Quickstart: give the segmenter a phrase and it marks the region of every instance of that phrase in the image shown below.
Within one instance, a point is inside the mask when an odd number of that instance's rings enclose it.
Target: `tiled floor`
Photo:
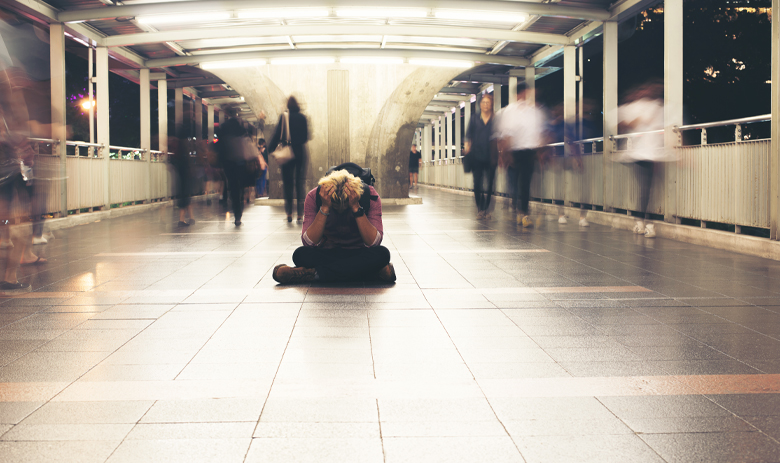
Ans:
[[[595,225],[585,229],[541,217],[535,229],[520,230],[500,205],[491,221],[476,221],[472,198],[422,187],[423,206],[385,206],[385,245],[390,248],[398,277],[397,285],[277,286],[270,276],[275,263],[291,263],[291,253],[300,242],[298,225],[285,223],[281,208],[249,207],[240,231],[218,206],[196,206],[198,222],[186,229],[176,228],[171,208],[63,230],[45,249],[49,264],[22,269],[36,291],[23,297],[0,300],[0,462],[134,462],[145,461],[218,462],[531,462],[780,461],[780,263],[661,239],[653,240]]]

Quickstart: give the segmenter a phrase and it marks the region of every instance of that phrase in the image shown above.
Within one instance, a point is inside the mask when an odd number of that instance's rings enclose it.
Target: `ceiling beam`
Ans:
[[[478,93],[479,89],[478,85],[474,85],[467,87],[445,87],[441,89],[438,93],[443,94],[466,94],[468,95]]]
[[[205,98],[222,97],[238,97],[241,95],[235,91],[226,90],[224,91],[206,91],[200,92],[201,97]]]
[[[195,0],[184,3],[178,2],[166,2],[123,5],[65,11],[58,14],[57,19],[62,22],[74,22],[171,13],[190,12],[225,11],[248,9],[257,9],[260,4],[264,8],[319,7],[358,6],[371,7],[384,6],[373,0],[291,0],[262,2],[234,0],[222,1]],[[531,15],[550,16],[587,20],[606,20],[612,15],[606,9],[596,8],[584,8],[565,6],[554,3],[543,3],[491,0],[449,0],[445,3],[435,0],[395,0],[385,5],[395,7],[439,8],[505,12],[523,12]]]
[[[636,15],[636,14],[652,5],[659,3],[653,0],[620,0],[615,2],[611,5],[609,10],[611,15],[610,20],[622,20],[630,16]]]
[[[111,47],[177,41],[235,38],[247,38],[285,36],[328,35],[371,35],[416,36],[456,38],[465,37],[514,42],[563,45],[570,43],[570,38],[564,35],[533,32],[466,27],[434,26],[358,25],[340,24],[323,24],[321,25],[296,25],[253,27],[226,27],[176,30],[119,35],[108,37],[104,40],[105,45]]]
[[[211,79],[187,79],[175,80],[169,79],[167,86],[169,88],[175,88],[194,87],[216,85],[225,83],[221,79],[213,78]]]
[[[350,57],[377,56],[398,57],[420,59],[438,59],[471,61],[479,63],[507,65],[514,66],[525,66],[531,63],[528,59],[517,57],[490,55],[479,53],[471,53],[421,50],[396,49],[323,49],[313,50],[308,49],[304,50],[292,50],[257,52],[229,53],[214,55],[208,55],[188,56],[146,60],[146,66],[151,68],[182,65],[191,65],[209,62],[261,59],[269,59],[287,57],[305,58],[310,57]]]

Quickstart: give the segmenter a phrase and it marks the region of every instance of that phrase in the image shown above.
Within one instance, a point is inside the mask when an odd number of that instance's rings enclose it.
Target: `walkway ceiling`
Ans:
[[[422,60],[426,65],[451,64],[454,59],[470,69],[442,92],[468,93],[480,89],[478,83],[506,83],[511,68],[543,65],[560,54],[563,45],[579,45],[600,32],[601,22],[634,14],[655,0],[545,0],[540,2],[507,0],[386,0],[382,2],[374,0],[229,0],[223,1],[201,0],[168,1],[128,0],[123,2],[104,0],[0,0],[0,5],[43,23],[63,22],[72,37],[84,44],[112,47],[109,54],[125,66],[113,66],[111,70],[133,79],[133,68],[149,67],[168,73],[169,88],[180,86],[204,98],[238,99],[239,95],[206,70],[211,66],[238,66],[249,62],[273,64],[284,59],[329,59],[343,61],[369,58],[399,62]],[[458,81],[477,82],[474,86]]]

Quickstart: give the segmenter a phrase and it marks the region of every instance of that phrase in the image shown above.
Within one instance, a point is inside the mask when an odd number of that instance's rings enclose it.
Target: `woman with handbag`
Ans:
[[[307,118],[300,112],[300,107],[295,97],[290,96],[287,103],[288,112],[283,113],[279,120],[275,132],[269,145],[269,150],[277,161],[281,164],[286,215],[288,223],[292,221],[292,211],[293,191],[295,191],[297,200],[297,223],[303,223],[304,204],[306,192],[305,183],[305,175],[307,162],[305,145],[309,138]],[[286,156],[277,156],[277,149],[282,150],[289,147],[292,151],[292,157]]]

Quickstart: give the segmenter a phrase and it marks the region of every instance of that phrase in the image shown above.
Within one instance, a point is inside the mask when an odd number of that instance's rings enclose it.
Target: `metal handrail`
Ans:
[[[699,124],[694,124],[674,127],[674,131],[678,132],[686,130],[702,129],[732,125],[754,123],[771,121],[771,114],[762,115],[742,118],[723,121]]]
[[[609,136],[609,139],[612,140],[632,138],[634,137],[646,135],[663,133],[665,129],[660,129],[656,130],[643,132],[638,132],[626,134],[612,135]]]
[[[135,151],[146,152],[147,150],[141,148],[127,147],[117,146],[113,145],[109,145],[109,149],[114,149],[122,151]]]
[[[103,148],[104,146],[103,144],[93,143],[84,142],[78,141],[66,141],[66,145],[69,146],[81,146],[99,148]]]
[[[49,143],[55,145],[60,143],[60,141],[58,140],[53,139],[37,138],[30,138],[27,140],[40,143],[42,142],[45,143]]]
[[[571,142],[574,144],[583,144],[590,143],[603,142],[603,137],[596,137],[598,138],[594,138],[579,140]]]

